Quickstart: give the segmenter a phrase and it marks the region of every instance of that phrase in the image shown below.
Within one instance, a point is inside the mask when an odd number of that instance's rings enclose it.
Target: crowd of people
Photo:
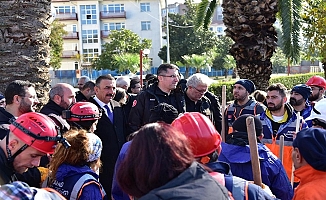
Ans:
[[[157,75],[147,75],[143,86],[138,78],[114,77],[110,75],[101,75],[94,82],[85,76],[79,78],[77,93],[72,85],[61,83],[54,85],[49,92],[49,101],[37,112],[38,100],[34,85],[27,81],[17,80],[9,83],[4,94],[0,96],[0,199],[33,199],[37,197],[45,199],[113,199],[117,200],[148,199],[289,199],[322,199],[326,194],[322,187],[326,177],[326,100],[324,96],[326,81],[323,77],[313,76],[305,83],[298,84],[291,89],[289,95],[286,87],[280,83],[272,84],[264,91],[257,90],[252,80],[244,79],[237,80],[233,87],[233,100],[223,111],[216,95],[207,90],[213,81],[204,74],[196,73],[185,79],[181,79],[178,66],[171,64],[161,64],[157,70]],[[257,171],[253,171],[246,120],[253,117],[262,183],[257,185],[252,182]],[[279,159],[281,135],[285,139],[282,160]]]

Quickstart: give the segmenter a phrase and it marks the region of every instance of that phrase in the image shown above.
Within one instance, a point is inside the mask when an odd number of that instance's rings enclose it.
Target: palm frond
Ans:
[[[202,26],[207,13],[206,13],[208,5],[209,5],[209,0],[202,0],[198,5],[197,7],[195,23],[195,29],[197,29]]]
[[[301,0],[279,0],[279,13],[281,18],[282,28],[283,50],[286,56],[292,61],[298,61],[300,54],[300,47],[299,43],[300,39],[299,40],[300,35],[301,23],[300,13],[301,7]]]
[[[211,23],[212,19],[212,17],[217,6],[218,5],[216,0],[212,0],[210,3],[208,8],[207,9],[206,15],[204,20],[204,24],[203,25],[204,29],[208,29],[208,27]]]

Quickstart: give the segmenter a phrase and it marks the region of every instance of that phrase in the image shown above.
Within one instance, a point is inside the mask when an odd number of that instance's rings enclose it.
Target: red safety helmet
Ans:
[[[210,119],[200,113],[196,112],[189,112],[183,114],[177,118],[172,122],[172,126],[181,132],[185,134],[188,138],[193,152],[195,157],[201,157],[206,156],[212,153],[216,150],[220,153],[221,149],[221,137],[219,133],[218,133]]]
[[[322,88],[326,89],[326,81],[323,77],[319,76],[313,76],[307,81],[306,85],[311,86],[315,86],[322,87]]]
[[[12,133],[18,138],[23,141],[26,145],[31,147],[44,153],[50,154],[54,153],[55,146],[59,140],[60,142],[62,138],[58,133],[56,127],[53,121],[47,116],[43,114],[34,112],[29,112],[20,116],[15,120],[13,117],[10,121],[10,125],[9,128]]]
[[[62,112],[62,116],[63,118],[68,120],[69,121],[81,121],[96,120],[100,118],[101,117],[101,113],[98,107],[94,104],[90,102],[78,102],[74,104],[73,104],[69,110],[65,110]]]

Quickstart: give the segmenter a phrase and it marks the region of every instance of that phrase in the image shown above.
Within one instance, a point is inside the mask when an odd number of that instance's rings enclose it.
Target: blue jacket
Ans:
[[[78,167],[70,165],[64,164],[62,164],[58,169],[56,175],[56,179],[50,187],[55,189],[56,190],[66,198],[69,200],[72,192],[73,188],[80,177],[81,177],[85,174],[88,174],[94,177],[95,179],[87,179],[83,185],[81,193],[78,199],[81,200],[87,200],[91,199],[98,200],[107,199],[106,195],[103,198],[104,191],[101,185],[97,180],[98,180],[98,175],[94,172],[87,166]],[[80,193],[80,191],[77,192]]]
[[[282,123],[277,131],[276,136],[276,140],[279,140],[280,135],[284,135],[284,140],[287,141],[293,141],[293,133],[295,132],[296,126],[296,121],[297,119],[296,114],[293,108],[293,107],[288,104],[285,104],[285,110],[286,108],[288,114],[288,118],[286,122]],[[266,112],[268,112],[268,108],[267,110],[259,115],[259,117],[262,123],[263,127],[263,135],[264,133],[263,143],[267,141],[269,141],[273,138],[273,134],[275,134],[273,131],[272,124],[272,120],[267,116]],[[307,128],[307,125],[304,120],[300,117],[300,130],[304,128]]]
[[[241,200],[245,199],[252,200],[270,200],[275,199],[268,194],[260,187],[248,181],[238,177],[231,174],[230,166],[226,163],[220,161],[216,161],[218,162],[214,162],[208,163],[205,165],[214,171],[219,173],[224,174],[225,187],[227,188],[229,192],[231,192],[234,199],[237,200]]]
[[[276,197],[284,200],[288,200],[292,199],[293,195],[293,190],[284,168],[281,162],[267,147],[260,143],[258,143],[258,152],[260,160],[260,165],[262,177],[262,182],[268,186]],[[233,175],[240,177],[247,180],[253,180],[253,176],[251,163],[250,150],[249,145],[243,146],[234,145],[222,143],[222,150],[219,156],[219,160],[229,163],[231,167]]]
[[[115,165],[114,175],[113,178],[111,194],[113,198],[113,199],[118,200],[130,200],[128,194],[124,193],[121,189],[117,182],[116,176],[117,170],[121,163],[125,157],[128,149],[131,143],[131,141],[129,141],[124,144],[121,149]]]

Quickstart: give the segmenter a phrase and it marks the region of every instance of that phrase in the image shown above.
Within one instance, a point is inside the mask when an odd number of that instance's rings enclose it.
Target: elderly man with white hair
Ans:
[[[205,75],[200,73],[196,73],[189,77],[186,84],[187,87],[185,91],[186,112],[199,112],[203,114],[209,118],[213,123],[218,131],[221,132],[221,123],[222,119],[221,117],[220,106],[218,102],[214,102],[218,105],[213,105],[213,102],[204,94],[208,93],[208,87],[210,86],[213,81],[212,79]]]

